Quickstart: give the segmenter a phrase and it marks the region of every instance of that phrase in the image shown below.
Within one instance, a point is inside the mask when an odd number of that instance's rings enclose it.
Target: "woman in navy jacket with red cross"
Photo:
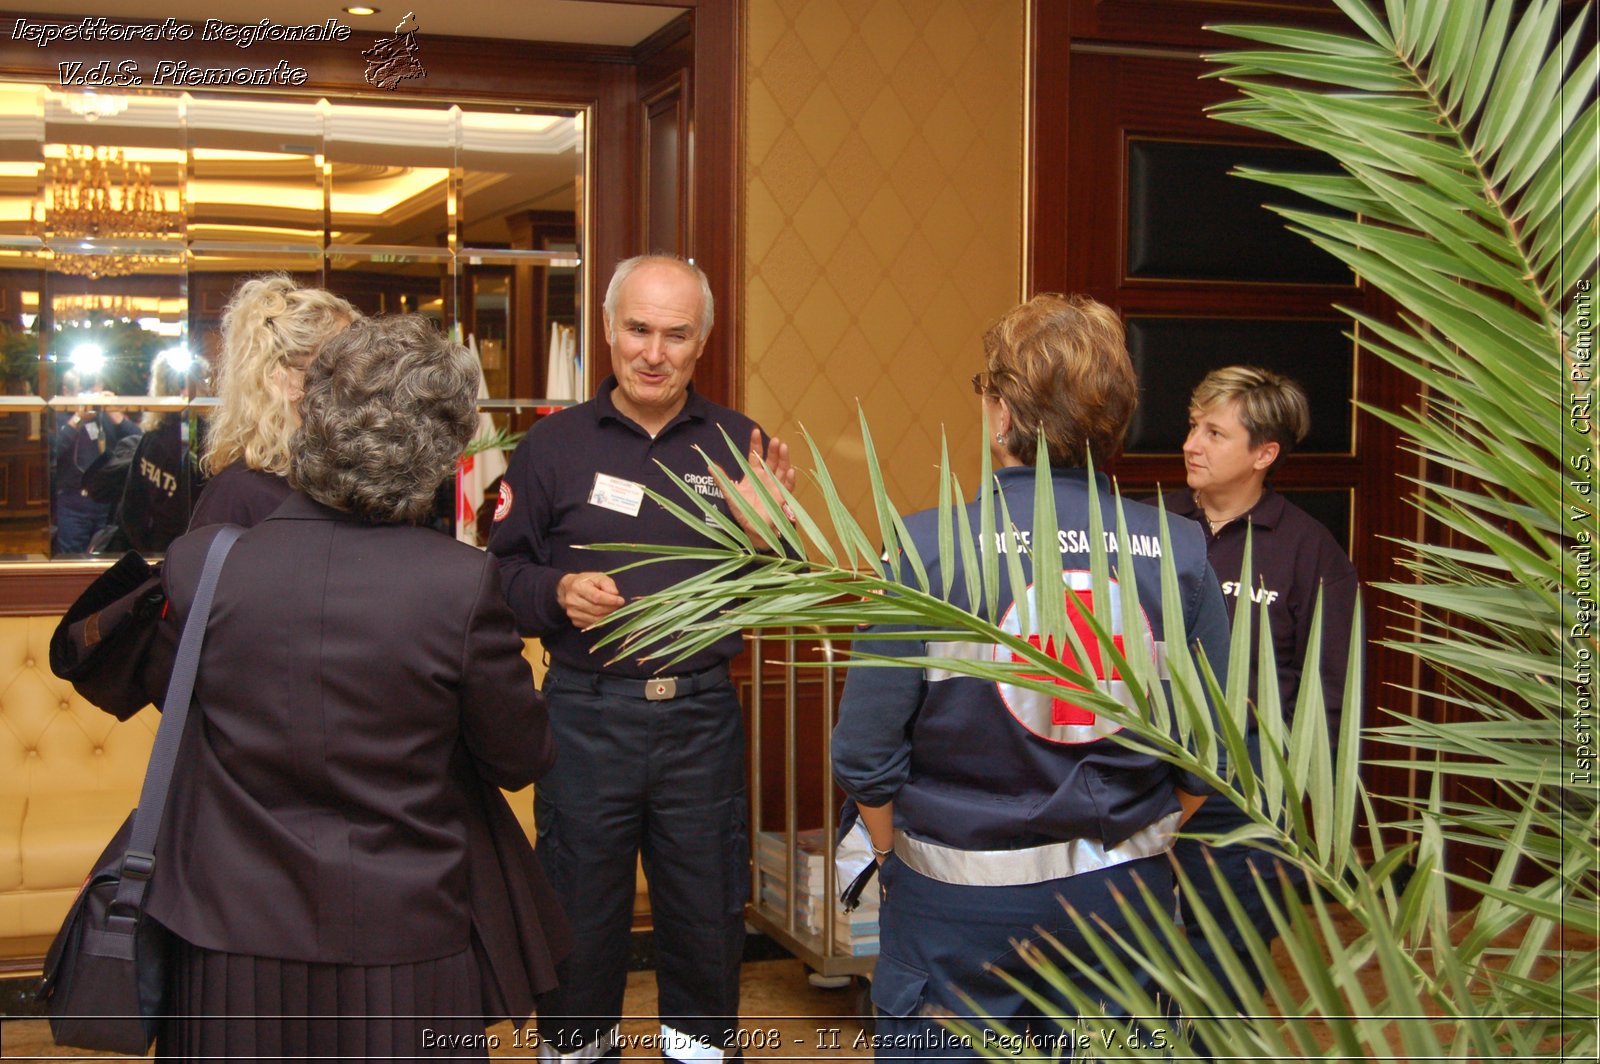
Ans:
[[[1015,945],[1047,931],[1080,956],[1091,956],[1061,902],[1119,926],[1113,893],[1136,894],[1136,879],[1160,895],[1172,889],[1168,855],[1177,826],[1204,801],[1205,783],[1109,738],[1118,728],[1070,699],[937,670],[906,667],[851,670],[832,747],[836,778],[860,808],[882,868],[881,952],[872,984],[880,1056],[963,1055],[932,1016],[987,1014],[1017,1030],[1055,1038],[1062,1028],[1040,1014],[998,971],[1041,989]],[[1035,447],[1042,437],[1049,449],[1068,611],[1090,604],[1089,498],[1095,492],[1112,528],[1117,504],[1106,477],[1086,471],[1086,454],[1101,468],[1117,452],[1137,398],[1137,384],[1116,313],[1089,298],[1040,295],[1006,314],[984,337],[985,363],[973,382],[986,408],[998,485],[1016,529],[1033,529]],[[1160,644],[1178,635],[1162,612],[1160,518],[1151,506],[1124,503],[1129,538],[1111,558],[1113,578],[1129,564],[1137,576],[1141,617],[1112,614],[1111,626],[1132,655],[1141,646],[1161,662]],[[1228,625],[1224,604],[1197,527],[1176,521],[1170,535],[1187,639],[1202,646],[1219,675],[1225,677]],[[858,652],[905,656],[971,656],[974,644],[937,644],[884,630],[880,638],[856,642]],[[938,556],[937,516],[929,511],[906,519],[910,535],[925,559]],[[1016,598],[1043,590],[1001,587],[998,626],[1018,632]],[[929,586],[949,586],[951,602],[968,609],[963,575],[945,580],[932,564]],[[1001,538],[1029,573],[1032,561],[1021,534]],[[1102,679],[1101,690],[1132,703],[1121,678]],[[979,503],[966,510],[975,533],[979,526]]]

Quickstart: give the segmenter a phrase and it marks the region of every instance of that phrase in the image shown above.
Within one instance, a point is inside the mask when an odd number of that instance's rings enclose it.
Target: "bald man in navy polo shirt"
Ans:
[[[658,462],[743,524],[723,495],[731,480],[709,469],[706,456],[732,462],[724,436],[747,449],[751,464],[790,489],[795,480],[785,443],[765,436],[754,422],[695,393],[691,378],[713,323],[713,300],[704,275],[696,266],[671,257],[643,256],[618,264],[605,298],[605,323],[613,370],[594,399],[537,422],[514,453],[501,487],[489,549],[499,556],[506,594],[524,634],[541,638],[551,661],[544,687],[557,747],[556,767],[536,788],[537,853],[567,910],[577,945],[559,973],[562,984],[539,1008],[542,1058],[578,1064],[618,1053],[637,858],[643,858],[655,928],[662,1056],[682,1060],[720,1060],[735,1041],[745,908],[750,884],[742,714],[726,665],[742,648],[742,636],[732,635],[657,676],[654,663],[612,658],[615,649],[595,650],[602,622],[627,601],[701,572],[706,566],[689,562],[662,563],[616,572],[639,556],[578,549],[587,543],[618,542],[699,545],[705,541],[645,495],[646,487],[672,498],[677,492]],[[753,500],[756,486],[743,480],[732,487]]]

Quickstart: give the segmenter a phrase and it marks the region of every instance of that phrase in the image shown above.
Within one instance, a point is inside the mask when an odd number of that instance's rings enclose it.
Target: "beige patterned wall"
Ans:
[[[857,400],[867,412],[892,495],[903,510],[934,503],[941,426],[965,486],[976,486],[981,411],[968,382],[979,366],[981,333],[1020,296],[1025,0],[747,0],[746,91],[744,408],[771,431],[797,438],[802,425],[817,439],[857,516],[872,512],[856,423]]]

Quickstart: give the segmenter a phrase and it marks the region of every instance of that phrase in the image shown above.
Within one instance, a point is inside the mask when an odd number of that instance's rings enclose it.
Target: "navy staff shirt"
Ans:
[[[1169,492],[1163,496],[1168,512],[1195,520],[1205,534],[1208,558],[1227,598],[1230,616],[1238,600],[1247,531],[1252,541],[1252,600],[1266,605],[1271,622],[1273,647],[1281,701],[1286,717],[1292,716],[1306,659],[1312,619],[1319,589],[1324,597],[1323,637],[1320,663],[1324,697],[1337,739],[1358,581],[1355,567],[1331,534],[1319,521],[1274,491],[1268,489],[1247,514],[1224,525],[1213,535],[1190,490]],[[1255,694],[1258,629],[1252,633],[1251,692]]]
[[[738,468],[723,432],[742,453],[756,424],[744,415],[703,398],[690,385],[684,408],[654,437],[617,409],[612,400],[616,379],[608,377],[595,398],[539,420],[516,448],[503,479],[488,549],[499,557],[505,593],[523,635],[539,637],[555,664],[580,671],[643,678],[662,671],[660,663],[615,658],[616,645],[594,650],[607,625],[582,632],[574,627],[557,600],[558,581],[569,572],[611,571],[621,594],[630,600],[663,589],[710,568],[707,563],[691,561],[659,562],[617,573],[617,568],[639,561],[642,555],[579,549],[598,542],[707,546],[709,542],[648,497],[637,500],[637,487],[646,487],[689,508],[693,506],[660,468],[671,469],[726,513],[732,512],[707,470],[707,457],[723,466],[737,481]],[[678,676],[722,664],[742,650],[742,635],[735,633],[665,671]]]

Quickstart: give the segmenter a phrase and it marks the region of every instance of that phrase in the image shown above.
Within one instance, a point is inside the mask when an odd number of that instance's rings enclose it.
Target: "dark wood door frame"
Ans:
[[[1185,286],[1127,280],[1122,217],[1126,212],[1125,190],[1103,187],[1120,179],[1123,159],[1104,156],[1124,151],[1091,100],[1074,99],[1074,86],[1093,81],[1087,92],[1118,93],[1117,88],[1075,74],[1076,66],[1136,66],[1166,83],[1135,80],[1123,88],[1152,102],[1138,119],[1158,126],[1161,101],[1202,96],[1182,69],[1192,65],[1198,75],[1201,55],[1229,47],[1229,39],[1207,31],[1204,25],[1220,22],[1276,22],[1341,29],[1340,16],[1315,0],[1180,2],[1173,0],[1031,0],[1029,45],[1028,184],[1025,280],[1026,291],[1084,291],[1122,310],[1204,317],[1212,313],[1257,317],[1311,314],[1308,300],[1319,299],[1324,312],[1333,297],[1381,316],[1392,312],[1383,299],[1366,288],[1308,289],[1300,294],[1251,293],[1248,286]],[[1377,419],[1363,414],[1356,418],[1353,454],[1346,456],[1297,456],[1285,471],[1283,487],[1349,488],[1355,508],[1351,550],[1363,582],[1368,640],[1366,697],[1368,723],[1382,722],[1376,706],[1399,709],[1407,700],[1400,689],[1416,684],[1411,658],[1373,644],[1393,623],[1398,600],[1372,589],[1374,583],[1402,578],[1385,537],[1417,535],[1416,518],[1396,477],[1416,473],[1416,462],[1400,449],[1397,435]],[[1358,355],[1354,398],[1392,410],[1416,399],[1415,384],[1373,358]],[[1126,486],[1140,487],[1181,475],[1181,463],[1173,456],[1126,456],[1113,469]],[[1245,140],[1246,134],[1204,117],[1198,107],[1174,119],[1187,137]],[[1415,783],[1404,769],[1367,769],[1368,783],[1381,793],[1406,793]],[[1084,136],[1093,127],[1105,135]]]

